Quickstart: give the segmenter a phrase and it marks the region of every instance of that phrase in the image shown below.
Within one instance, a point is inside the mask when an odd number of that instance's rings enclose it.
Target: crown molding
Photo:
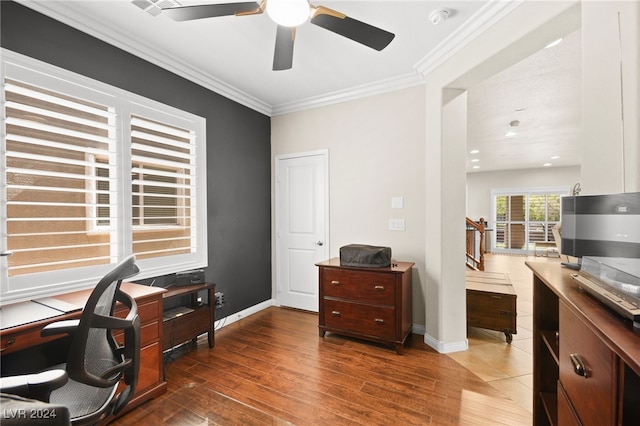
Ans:
[[[504,17],[523,3],[526,0],[513,0],[509,1],[499,0],[492,0],[481,8],[455,31],[434,48],[428,55],[424,57],[413,66],[416,72],[424,77],[453,56],[481,34],[487,30]]]
[[[239,89],[183,63],[175,61],[160,51],[154,46],[133,40],[129,35],[122,33],[97,21],[94,17],[80,13],[71,7],[59,2],[38,2],[23,0],[15,0],[19,3],[34,10],[88,34],[138,57],[150,62],[232,100],[266,115],[271,115],[271,106]]]
[[[411,87],[423,84],[423,78],[416,73],[410,73],[402,76],[395,77],[367,84],[357,86],[347,89],[324,94],[279,105],[273,107],[272,112],[273,116],[286,114],[290,113],[349,101]]]

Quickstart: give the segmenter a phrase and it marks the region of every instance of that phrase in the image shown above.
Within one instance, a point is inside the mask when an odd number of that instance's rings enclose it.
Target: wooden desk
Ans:
[[[121,287],[123,291],[133,297],[138,306],[138,311],[141,322],[141,359],[138,385],[133,398],[122,412],[127,412],[151,398],[158,396],[165,392],[167,385],[163,378],[162,343],[162,314],[163,310],[162,295],[166,290],[158,288],[128,283],[123,283]],[[17,355],[21,352],[62,338],[59,336],[41,337],[40,332],[45,325],[58,321],[79,318],[81,311],[61,315],[0,330],[0,353],[2,357]],[[58,299],[79,306],[84,307],[92,290],[88,289],[54,296]],[[127,311],[124,306],[119,305],[116,309],[116,316],[126,317]],[[113,335],[118,342],[122,334]]]

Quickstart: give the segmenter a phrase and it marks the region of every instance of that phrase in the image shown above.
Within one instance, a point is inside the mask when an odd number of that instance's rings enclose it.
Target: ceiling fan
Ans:
[[[187,21],[191,20],[234,15],[243,16],[261,14],[265,11],[277,25],[273,66],[273,70],[286,70],[292,68],[293,52],[296,31],[296,27],[310,20],[311,23],[379,51],[385,48],[393,39],[395,35],[387,31],[349,17],[342,13],[322,6],[313,6],[306,0],[263,0],[259,2],[242,2],[196,5],[175,7],[164,9],[162,13],[177,21]]]

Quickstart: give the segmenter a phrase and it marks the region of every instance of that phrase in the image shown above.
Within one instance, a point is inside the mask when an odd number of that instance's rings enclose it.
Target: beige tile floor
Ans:
[[[524,261],[559,262],[557,258],[487,254],[485,260],[485,270],[491,272],[501,272],[509,275],[517,295],[517,334],[513,335],[512,344],[506,344],[504,333],[471,327],[468,331],[469,350],[448,355],[512,399],[517,404],[532,414],[533,362],[532,330],[533,298],[532,273],[526,265]]]

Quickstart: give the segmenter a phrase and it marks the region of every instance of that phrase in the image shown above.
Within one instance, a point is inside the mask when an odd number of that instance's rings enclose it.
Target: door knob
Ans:
[[[319,246],[323,246],[323,242],[322,241],[318,241],[316,242],[312,243]]]

